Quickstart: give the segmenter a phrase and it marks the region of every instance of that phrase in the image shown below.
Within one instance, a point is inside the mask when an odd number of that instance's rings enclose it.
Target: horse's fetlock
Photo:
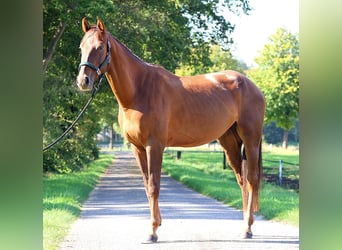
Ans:
[[[161,220],[153,220],[152,222],[152,226],[155,228],[160,226],[161,224]]]

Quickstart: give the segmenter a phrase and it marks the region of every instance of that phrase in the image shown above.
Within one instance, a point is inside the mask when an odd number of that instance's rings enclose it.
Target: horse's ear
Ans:
[[[82,20],[82,28],[84,32],[86,32],[91,28],[85,16]]]
[[[105,27],[102,21],[100,21],[102,20],[98,18],[97,20],[97,24],[98,28],[102,31],[100,32],[104,32],[105,31]]]

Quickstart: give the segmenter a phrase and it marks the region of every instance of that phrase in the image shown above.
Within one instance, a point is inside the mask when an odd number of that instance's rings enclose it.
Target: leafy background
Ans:
[[[43,4],[43,67],[44,71],[43,92],[43,144],[46,145],[59,136],[69,125],[87,100],[88,95],[79,92],[74,84],[80,59],[79,52],[79,43],[83,35],[81,27],[81,19],[86,16],[91,23],[95,23],[98,16],[104,22],[107,30],[117,37],[137,55],[145,61],[161,65],[173,73],[179,68],[183,73],[192,74],[208,72],[214,64],[210,57],[212,45],[216,50],[217,55],[232,43],[231,34],[235,26],[224,18],[218,8],[227,8],[236,14],[245,14],[250,10],[247,0],[223,1],[195,1],[191,0],[177,1],[157,1],[133,0],[123,1],[115,0],[111,1],[105,0],[95,1],[56,0],[52,1],[46,0]],[[84,116],[64,140],[43,154],[43,170],[64,173],[78,170],[85,164],[98,157],[98,149],[94,139],[104,126],[116,126],[118,107],[108,84],[103,84],[101,90]],[[232,58],[231,53],[227,52],[227,57],[236,69],[241,68]]]

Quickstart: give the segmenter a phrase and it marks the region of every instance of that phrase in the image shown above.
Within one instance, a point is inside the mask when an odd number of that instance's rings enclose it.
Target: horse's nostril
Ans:
[[[87,75],[84,80],[85,84],[88,85],[89,83],[89,77]]]

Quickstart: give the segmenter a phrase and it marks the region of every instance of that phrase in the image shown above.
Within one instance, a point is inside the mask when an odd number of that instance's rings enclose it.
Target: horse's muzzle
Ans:
[[[77,84],[80,90],[84,91],[88,91],[92,90],[93,86],[93,82],[94,82],[89,76],[85,75],[80,76],[80,74],[77,78]]]

